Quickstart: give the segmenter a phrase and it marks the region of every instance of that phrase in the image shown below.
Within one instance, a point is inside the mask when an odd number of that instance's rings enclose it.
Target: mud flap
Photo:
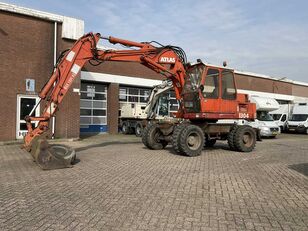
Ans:
[[[31,155],[32,155],[34,160],[42,169],[47,170],[64,168],[71,167],[76,158],[76,155],[75,150],[65,145],[59,145],[55,144],[49,145],[46,139],[37,139],[32,143],[31,151]]]

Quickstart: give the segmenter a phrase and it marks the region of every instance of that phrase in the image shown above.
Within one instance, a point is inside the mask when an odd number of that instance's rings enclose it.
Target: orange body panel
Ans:
[[[155,47],[150,43],[140,43],[112,37],[103,37],[99,34],[88,33],[80,38],[67,53],[65,53],[56,66],[52,75],[39,94],[40,98],[47,100],[46,106],[41,117],[32,117],[30,116],[26,118],[28,131],[24,139],[26,148],[31,149],[31,143],[33,139],[48,130],[49,122],[50,118],[55,114],[60,104],[67,93],[73,81],[80,72],[85,63],[89,61],[95,62],[98,64],[109,61],[137,62],[155,71],[164,75],[173,82],[176,98],[182,102],[179,112],[177,114],[178,117],[190,119],[218,119],[222,118],[231,119],[244,118],[249,119],[253,119],[255,115],[255,105],[248,102],[247,97],[241,94],[237,94],[237,100],[225,100],[221,98],[215,99],[204,99],[200,92],[198,110],[193,113],[187,113],[183,105],[183,90],[187,77],[187,69],[191,67],[186,61],[186,56],[183,50],[178,47],[168,46]],[[117,50],[97,50],[96,45],[101,38],[105,39],[114,44],[118,43],[125,46],[137,47],[137,49]],[[32,128],[31,121],[39,121],[37,128]]]

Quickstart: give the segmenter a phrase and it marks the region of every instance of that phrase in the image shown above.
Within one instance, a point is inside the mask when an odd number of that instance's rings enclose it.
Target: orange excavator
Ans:
[[[194,65],[187,62],[185,52],[179,47],[169,45],[164,46],[157,42],[135,42],[113,37],[104,37],[97,33],[88,33],[76,41],[72,48],[61,54],[51,77],[39,93],[40,103],[45,102],[45,107],[41,116],[34,117],[30,115],[25,118],[28,131],[24,138],[24,148],[31,153],[34,159],[42,169],[52,169],[70,167],[76,156],[74,150],[68,147],[56,145],[49,145],[46,139],[49,133],[49,122],[54,115],[74,80],[78,75],[86,62],[96,65],[109,61],[137,62],[163,75],[172,82],[176,97],[180,104],[179,110],[175,116],[180,119],[174,121],[151,123],[144,129],[142,140],[145,146],[151,149],[163,149],[170,143],[176,152],[191,156],[200,155],[204,146],[213,146],[217,140],[227,140],[231,150],[249,152],[254,149],[258,132],[248,125],[237,126],[233,123],[218,124],[217,120],[230,119],[235,120],[239,119],[254,120],[256,115],[256,109],[255,104],[249,102],[247,95],[237,93],[233,69],[206,65],[199,59]],[[98,50],[97,45],[100,39],[105,39],[111,43],[124,45],[128,49],[120,50]],[[33,127],[32,121],[38,121],[37,127]]]

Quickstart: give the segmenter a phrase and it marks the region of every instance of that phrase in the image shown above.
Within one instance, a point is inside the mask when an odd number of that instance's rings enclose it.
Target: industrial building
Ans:
[[[84,24],[82,20],[35,10],[4,3],[0,3],[0,56],[1,60],[0,73],[1,82],[0,89],[0,106],[2,110],[0,117],[0,141],[21,139],[26,131],[24,116],[28,114],[39,99],[38,93],[50,76],[57,59],[61,52],[71,46],[78,38],[84,34]],[[82,69],[80,76],[75,80],[68,94],[61,105],[56,117],[51,124],[51,129],[55,136],[61,138],[77,138],[82,134],[108,132],[113,134],[118,132],[118,121],[119,109],[124,103],[137,102],[145,103],[152,87],[160,83],[164,77],[137,63],[105,62],[101,65],[95,66],[88,64]],[[239,92],[265,96],[277,99],[281,104],[308,99],[308,84],[283,78],[275,78],[263,75],[235,70],[235,79]],[[35,112],[37,116],[42,108],[37,108]]]

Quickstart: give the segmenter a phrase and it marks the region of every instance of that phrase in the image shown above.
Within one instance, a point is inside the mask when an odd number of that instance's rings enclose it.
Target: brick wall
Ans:
[[[59,107],[59,111],[56,116],[56,121],[55,136],[58,137],[76,138],[79,137],[80,129],[80,98],[79,93],[73,92],[73,88],[80,89],[80,73],[79,76],[75,79],[70,88],[66,96]],[[59,56],[62,51],[71,48],[75,41],[71,40],[63,39],[61,37],[62,26],[59,23],[57,32],[58,36],[57,51],[57,56]]]
[[[238,89],[242,89],[246,90],[257,91],[272,93],[276,93],[283,94],[292,95],[292,84],[290,83],[268,79],[250,76],[249,75],[235,74],[235,78],[236,84]]]
[[[0,141],[11,140],[16,139],[16,118],[17,94],[27,94],[25,87],[25,78],[35,79],[35,90],[34,94],[37,94],[50,76],[53,69],[53,59],[54,27],[54,23],[27,16],[0,11],[0,81],[1,79],[0,88],[0,106],[1,110],[0,117]],[[57,115],[57,121],[56,136],[65,137],[79,137],[79,96],[71,90],[64,100]],[[72,46],[72,41],[65,41],[60,38],[61,33],[61,25],[59,25],[58,32],[58,49],[59,51],[66,47]],[[73,87],[79,88],[80,82],[78,78],[74,83]]]
[[[115,83],[110,83],[108,87],[107,94],[107,117],[108,131],[110,134],[114,134],[118,133],[118,122],[119,102],[119,84]]]
[[[92,66],[91,64],[87,63],[83,69],[85,71],[93,72],[110,74],[127,76],[144,78],[149,79],[154,79],[161,80],[165,78],[165,77],[142,65],[138,63],[128,62],[109,62],[107,61],[97,66]]]

